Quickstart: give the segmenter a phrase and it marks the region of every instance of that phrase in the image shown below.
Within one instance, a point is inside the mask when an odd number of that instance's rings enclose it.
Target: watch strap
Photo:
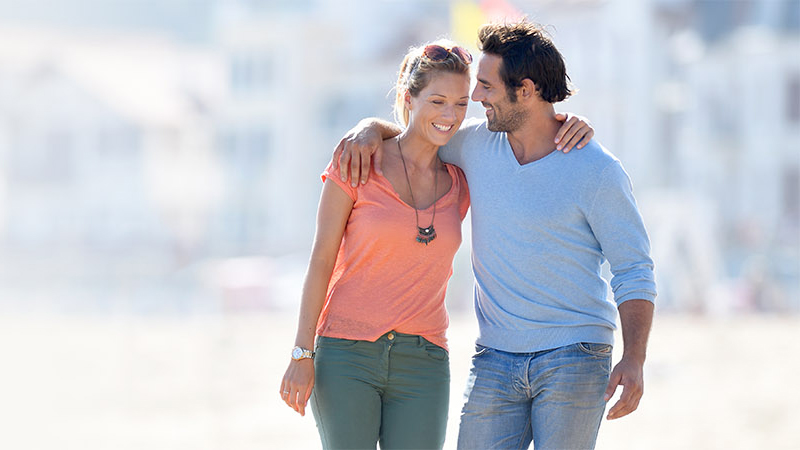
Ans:
[[[309,359],[313,359],[315,355],[315,352],[311,350],[303,348],[304,347],[294,346],[292,353],[292,357],[294,360]],[[295,355],[299,355],[296,358]]]

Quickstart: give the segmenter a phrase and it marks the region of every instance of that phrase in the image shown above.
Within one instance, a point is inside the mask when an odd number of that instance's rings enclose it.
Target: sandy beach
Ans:
[[[281,402],[277,391],[294,337],[294,314],[261,312],[197,317],[61,316],[5,315],[0,321],[0,424],[0,449],[193,449],[320,449],[312,414],[300,417]],[[628,417],[601,425],[598,449],[800,449],[800,386],[797,381],[800,363],[794,348],[800,325],[800,317],[752,316],[713,319],[682,316],[658,316],[653,331],[646,371],[645,395],[638,411]],[[450,332],[452,382],[450,420],[446,449],[455,448],[459,411],[475,333],[475,322],[469,314],[454,315]],[[619,344],[614,352],[616,359],[622,354]]]

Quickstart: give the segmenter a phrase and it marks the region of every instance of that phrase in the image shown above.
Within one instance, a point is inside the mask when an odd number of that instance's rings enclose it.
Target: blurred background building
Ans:
[[[734,1],[666,0],[471,1],[197,0],[146,1],[112,0],[40,0],[35,8],[29,2],[0,0],[0,309],[34,312],[192,313],[247,309],[294,310],[313,233],[321,174],[338,139],[363,116],[391,117],[392,89],[399,63],[409,46],[447,35],[474,49],[477,25],[493,18],[527,16],[549,28],[568,65],[568,72],[580,93],[556,108],[588,116],[597,130],[596,137],[620,157],[629,172],[652,239],[661,311],[724,314],[747,312],[800,312],[800,2],[792,0]],[[458,257],[448,302],[453,310],[469,309],[471,286],[467,240]],[[470,115],[482,116],[480,105],[471,105]]]
[[[800,314],[800,0],[0,0],[0,424],[0,449],[207,449],[320,448],[312,419],[292,413],[276,394],[292,341],[303,276],[312,240],[322,172],[338,140],[364,116],[391,118],[392,90],[400,62],[408,47],[448,35],[475,52],[476,28],[486,21],[526,15],[549,28],[579,92],[556,109],[581,114],[594,122],[596,138],[619,156],[631,176],[652,243],[659,294],[646,371],[647,393],[634,415],[602,425],[597,449],[752,448],[797,448],[800,396],[796,381],[800,362],[793,355]],[[451,399],[446,449],[453,448],[474,336],[468,219],[448,291]],[[482,117],[484,108],[472,103],[467,115]]]

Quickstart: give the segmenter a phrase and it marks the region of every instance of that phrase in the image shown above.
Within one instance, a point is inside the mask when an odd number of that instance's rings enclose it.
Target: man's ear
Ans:
[[[521,86],[517,88],[517,94],[519,98],[526,99],[538,99],[539,97],[538,89],[534,82],[528,78],[524,78],[521,83]]]

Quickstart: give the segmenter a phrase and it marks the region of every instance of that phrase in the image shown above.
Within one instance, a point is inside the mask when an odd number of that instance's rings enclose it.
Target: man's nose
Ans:
[[[483,98],[482,94],[483,93],[478,91],[480,91],[480,87],[476,85],[472,92],[471,99],[476,102],[481,102]]]

